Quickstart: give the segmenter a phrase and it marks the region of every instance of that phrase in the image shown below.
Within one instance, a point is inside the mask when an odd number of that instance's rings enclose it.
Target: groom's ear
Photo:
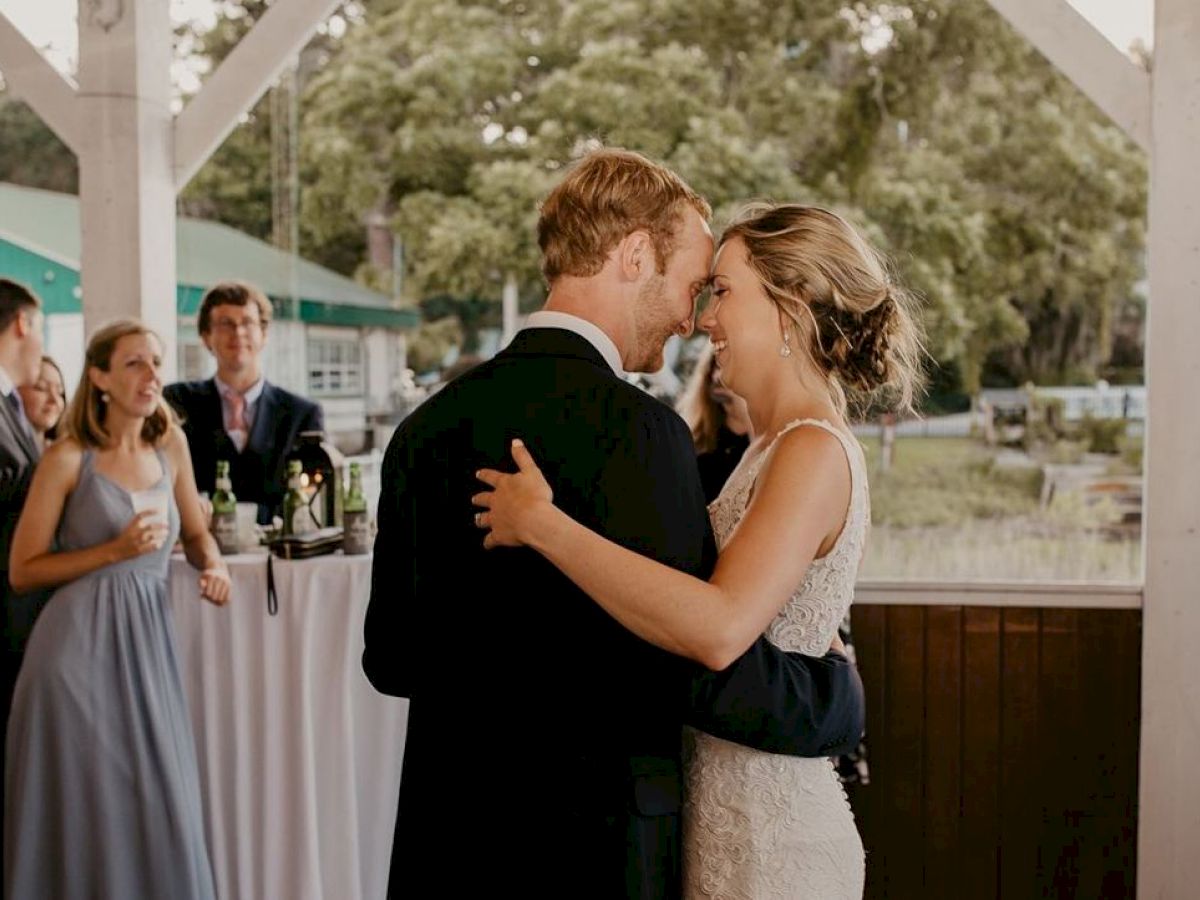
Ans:
[[[617,260],[622,281],[639,281],[644,274],[648,273],[653,265],[653,247],[648,233],[643,230],[637,230],[626,236],[617,247]]]

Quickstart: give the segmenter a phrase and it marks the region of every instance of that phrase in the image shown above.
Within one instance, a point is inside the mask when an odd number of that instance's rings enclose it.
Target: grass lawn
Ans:
[[[965,580],[1065,580],[1132,581],[1141,578],[1140,540],[1113,540],[1102,529],[1112,512],[1103,506],[1086,506],[1078,498],[1062,497],[1045,510],[1039,504],[1043,476],[1038,468],[1015,468],[996,465],[994,452],[969,438],[901,438],[896,441],[891,470],[880,472],[878,439],[865,440],[871,482],[873,525],[863,577]]]

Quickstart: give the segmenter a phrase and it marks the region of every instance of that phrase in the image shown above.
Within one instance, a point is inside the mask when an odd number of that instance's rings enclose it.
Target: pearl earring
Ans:
[[[100,396],[101,402],[106,404],[111,400],[110,396],[108,392],[102,392]]]
[[[790,346],[789,333],[785,327],[783,337],[783,343],[778,354],[782,357],[786,358],[792,356],[792,350]]]

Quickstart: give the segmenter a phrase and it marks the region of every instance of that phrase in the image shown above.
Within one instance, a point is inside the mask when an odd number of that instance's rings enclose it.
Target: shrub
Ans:
[[[1120,443],[1126,432],[1126,422],[1122,419],[1097,419],[1086,415],[1079,423],[1078,432],[1080,439],[1084,441],[1089,452],[1111,454],[1117,454],[1120,450]]]

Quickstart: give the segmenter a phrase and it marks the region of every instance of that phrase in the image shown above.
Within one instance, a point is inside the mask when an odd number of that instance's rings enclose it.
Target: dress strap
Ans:
[[[163,473],[163,479],[169,483],[173,481],[173,471],[168,458],[164,450],[159,445],[154,448],[156,456],[160,464],[160,467]]]

